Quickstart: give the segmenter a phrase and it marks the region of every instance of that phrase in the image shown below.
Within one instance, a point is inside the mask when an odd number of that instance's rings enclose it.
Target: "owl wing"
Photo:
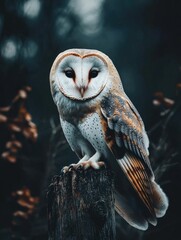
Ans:
[[[136,156],[143,160],[146,165],[152,174],[152,170],[148,156],[149,155],[148,150],[148,138],[146,133],[144,127],[142,120],[137,111],[129,99],[125,97],[110,95],[102,101],[101,106],[101,111],[104,117],[106,118],[109,129],[113,131],[114,133],[115,142],[118,147],[124,147],[131,152]]]
[[[101,104],[101,111],[103,115],[106,122],[104,125],[105,135],[105,139],[108,146],[117,160],[127,178],[133,187],[136,191],[139,197],[146,207],[149,212],[147,220],[154,225],[156,224],[155,211],[154,211],[152,195],[151,180],[153,176],[152,170],[148,156],[148,138],[144,129],[144,126],[141,118],[129,99],[126,96],[110,95],[104,99]]]

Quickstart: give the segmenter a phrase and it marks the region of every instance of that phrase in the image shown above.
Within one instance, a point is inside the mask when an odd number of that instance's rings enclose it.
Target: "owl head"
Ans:
[[[55,60],[52,66],[50,73],[50,82],[53,98],[58,91],[68,98],[75,100],[83,101],[94,98],[100,94],[104,89],[105,87],[116,79],[119,79],[119,76],[112,62],[108,56],[101,52],[96,50],[80,49],[71,49],[63,52],[58,55]]]

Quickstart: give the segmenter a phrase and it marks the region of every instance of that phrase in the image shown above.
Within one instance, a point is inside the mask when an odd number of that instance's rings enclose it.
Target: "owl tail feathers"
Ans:
[[[140,160],[133,156],[129,154],[125,154],[124,158],[118,160],[118,162],[123,171],[128,182],[127,187],[122,190],[118,188],[115,197],[115,208],[119,215],[120,215],[132,226],[141,230],[146,230],[148,227],[148,223],[149,223],[155,226],[157,223],[157,218],[164,216],[168,207],[168,200],[165,194],[160,187],[154,180],[154,176],[150,176],[146,171],[144,166]]]
[[[168,200],[165,194],[157,183],[153,182],[152,181],[153,187],[153,201],[156,218],[150,217],[149,217],[144,214],[144,210],[138,206],[139,207],[134,206],[135,204],[133,205],[129,203],[123,195],[116,191],[115,194],[115,209],[118,214],[129,224],[133,227],[144,231],[148,229],[148,223],[149,223],[155,226],[157,225],[157,221],[156,219],[164,216],[168,207]]]
[[[147,230],[148,226],[148,222],[143,217],[140,213],[138,210],[138,212],[131,208],[130,207],[127,202],[125,198],[120,194],[117,191],[115,194],[115,209],[118,214],[129,224],[133,227],[134,227],[140,230]]]
[[[152,185],[153,202],[155,213],[157,218],[163,217],[165,214],[168,208],[169,204],[168,199],[166,195],[161,188],[155,181],[151,181]]]

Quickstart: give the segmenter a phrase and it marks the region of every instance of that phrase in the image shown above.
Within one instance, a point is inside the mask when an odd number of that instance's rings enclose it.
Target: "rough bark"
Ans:
[[[49,240],[115,240],[115,222],[114,199],[114,195],[113,180],[111,172],[104,168],[99,169],[101,170],[96,170],[90,169],[86,170],[80,169],[72,169],[66,173],[63,173],[59,176],[54,177],[48,191],[48,213],[49,235]]]

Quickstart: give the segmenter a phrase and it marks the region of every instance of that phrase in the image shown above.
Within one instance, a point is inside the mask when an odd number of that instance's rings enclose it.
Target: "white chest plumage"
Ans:
[[[102,157],[107,158],[110,153],[110,151],[107,146],[105,142],[104,133],[102,127],[100,118],[98,113],[94,113],[90,114],[89,113],[87,117],[80,121],[75,124],[69,122],[65,120],[61,120],[62,129],[63,129],[65,136],[71,147],[73,151],[77,152],[81,152],[82,157],[83,156],[87,155],[90,157],[96,152],[100,153]]]
[[[104,133],[102,127],[101,121],[99,116],[98,113],[95,112],[95,113],[88,115],[88,117],[78,125],[80,131],[83,137],[89,141],[96,151],[100,152],[102,155],[106,156],[107,154],[108,149],[106,144],[105,142]]]

